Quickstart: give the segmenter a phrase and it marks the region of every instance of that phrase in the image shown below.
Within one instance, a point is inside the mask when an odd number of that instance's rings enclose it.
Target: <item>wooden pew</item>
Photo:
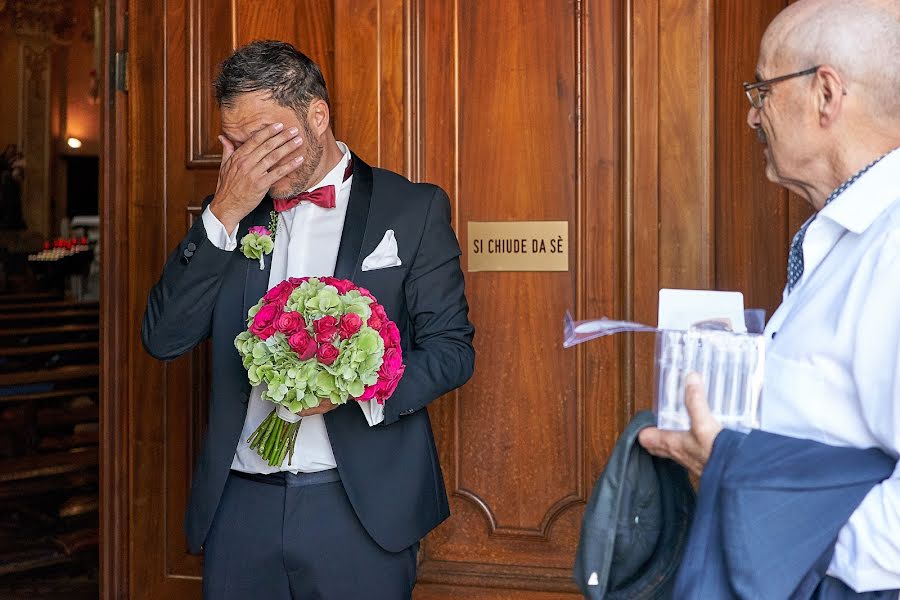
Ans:
[[[0,357],[16,356],[15,357],[55,354],[66,352],[87,351],[91,350],[95,351],[99,350],[99,341],[89,341],[87,342],[63,343],[53,344],[20,346],[12,347],[0,347]]]
[[[80,309],[99,311],[99,306],[97,302],[85,302],[65,300],[49,300],[51,301],[28,302],[4,303],[0,304],[0,313],[11,314],[30,312],[55,312]]]
[[[15,395],[0,396],[0,403],[33,402],[48,400],[62,399],[84,395],[89,396],[94,396],[98,393],[99,388],[95,386],[70,387],[46,392],[32,393],[27,393]]]
[[[42,302],[49,302],[62,300],[62,297],[57,292],[23,292],[25,293],[7,294],[0,294],[0,307],[9,304],[33,303]]]
[[[37,293],[32,295],[0,296],[0,434],[8,440],[0,446],[0,516],[32,511],[34,518],[24,518],[21,539],[11,538],[8,524],[0,541],[0,576],[79,561],[95,552],[98,544],[98,475],[99,308],[97,303],[74,303],[53,294]]]
[[[23,327],[13,327],[0,330],[0,339],[17,340],[21,340],[26,339],[30,341],[36,339],[40,339],[46,336],[52,336],[56,339],[66,339],[74,336],[79,337],[99,334],[99,323],[83,323],[81,324],[55,325],[41,324]]]
[[[15,328],[32,325],[91,323],[97,323],[99,319],[99,314],[96,308],[74,308],[56,311],[33,311],[14,313],[6,313],[0,312],[0,331],[10,328]]]
[[[64,474],[97,467],[99,458],[98,448],[85,448],[82,449],[47,453],[9,459],[0,460],[0,483]]]
[[[99,364],[88,364],[86,365],[68,365],[42,371],[32,371],[13,373],[0,373],[0,388],[29,384],[49,382],[55,382],[96,378],[99,374]]]

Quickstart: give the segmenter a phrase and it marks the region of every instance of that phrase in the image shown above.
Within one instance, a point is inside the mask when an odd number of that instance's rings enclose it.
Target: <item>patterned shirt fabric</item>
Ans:
[[[803,242],[807,229],[816,217],[815,213],[805,222],[794,236],[790,247],[788,261],[788,292],[791,292],[804,273]],[[859,171],[843,183],[831,193],[825,202],[824,206],[826,206],[842,194],[865,173],[884,158],[887,154],[880,157]]]

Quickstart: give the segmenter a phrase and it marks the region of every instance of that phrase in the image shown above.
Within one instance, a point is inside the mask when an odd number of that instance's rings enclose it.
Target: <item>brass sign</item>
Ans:
[[[486,271],[568,271],[568,249],[569,223],[565,221],[524,221],[520,222],[468,222],[468,272]]]

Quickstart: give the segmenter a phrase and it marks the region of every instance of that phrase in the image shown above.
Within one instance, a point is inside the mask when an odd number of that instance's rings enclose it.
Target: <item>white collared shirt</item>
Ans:
[[[352,177],[342,181],[351,156],[346,144],[337,142],[344,155],[337,165],[318,183],[308,190],[331,185],[335,186],[335,208],[327,209],[305,202],[279,214],[268,284],[269,289],[289,277],[333,276],[346,213],[349,202]],[[249,399],[247,413],[231,469],[252,473],[271,473],[279,471],[302,472],[315,472],[337,467],[322,414],[302,418],[291,466],[286,463],[280,468],[269,466],[246,441],[275,406],[261,398],[263,386],[254,386]],[[236,229],[230,235],[207,207],[202,216],[208,239],[219,248],[233,251],[237,246]],[[383,421],[383,406],[373,402],[357,403],[371,426]]]
[[[808,228],[803,243],[804,273],[791,293],[785,292],[783,302],[766,326],[767,350],[761,421],[764,430],[839,446],[877,447],[896,460],[900,455],[900,148],[887,155],[820,212]],[[900,588],[900,465],[889,479],[874,487],[841,530],[828,572],[859,592]]]

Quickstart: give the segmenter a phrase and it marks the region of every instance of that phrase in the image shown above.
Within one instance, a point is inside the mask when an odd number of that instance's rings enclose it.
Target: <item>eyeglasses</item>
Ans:
[[[808,69],[766,80],[753,83],[744,82],[743,87],[752,107],[756,109],[762,109],[764,101],[770,91],[764,88],[773,84],[797,77],[813,74],[817,72],[820,66],[816,66]]]

